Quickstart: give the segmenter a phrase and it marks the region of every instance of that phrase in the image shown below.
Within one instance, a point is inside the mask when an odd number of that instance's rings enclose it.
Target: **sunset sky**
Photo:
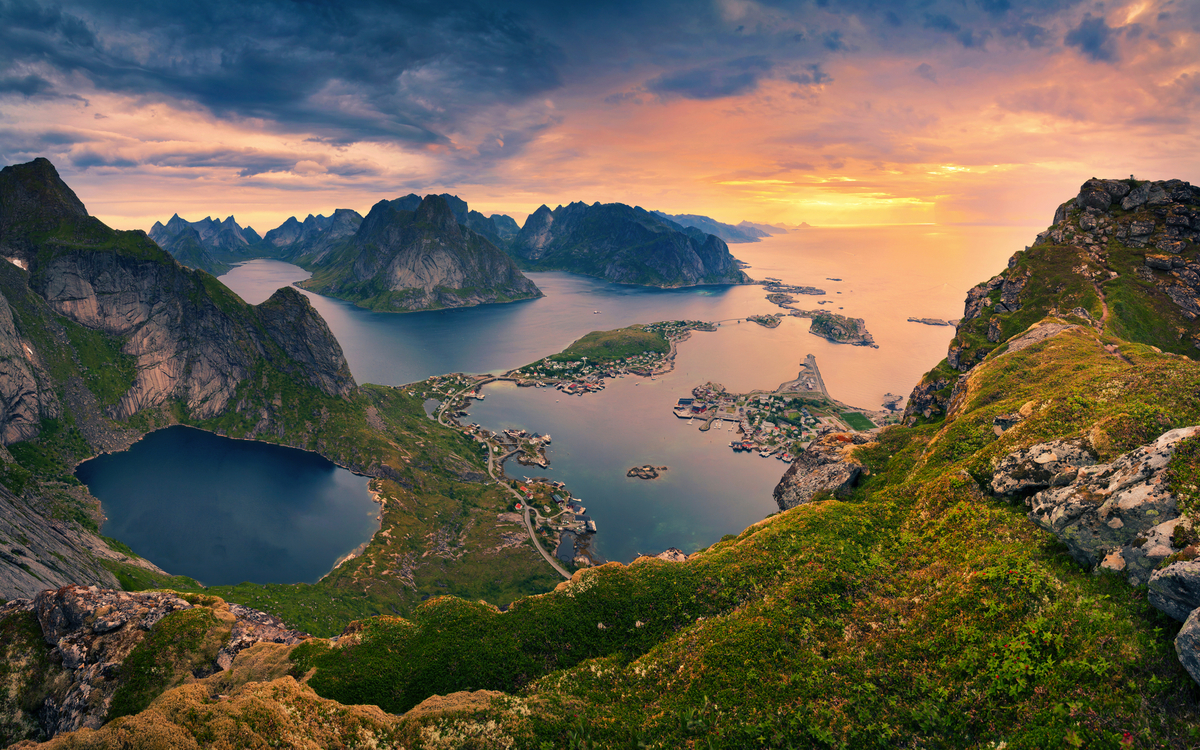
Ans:
[[[1200,1],[1076,2],[1060,0],[864,0],[562,3],[538,1],[500,3],[267,1],[39,2],[0,0],[0,161],[9,164],[47,156],[95,214],[115,227],[145,229],[176,212],[190,220],[231,215],[263,232],[288,218],[346,207],[365,213],[375,201],[411,192],[455,192],[483,213],[506,212],[520,220],[542,203],[618,201],[676,213],[702,213],[724,221],[827,225],[922,223],[1046,226],[1056,206],[1090,176],[1199,179],[1196,113],[1200,97]]]

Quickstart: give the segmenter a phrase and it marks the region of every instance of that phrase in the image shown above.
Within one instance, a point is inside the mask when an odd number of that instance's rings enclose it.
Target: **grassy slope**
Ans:
[[[1106,261],[1100,264],[1084,250],[1068,242],[1038,244],[1014,255],[1011,267],[1002,274],[1009,278],[1029,273],[1029,282],[1020,295],[1021,309],[1010,313],[996,313],[993,307],[984,307],[979,317],[960,325],[950,347],[962,347],[964,361],[974,358],[978,352],[988,353],[1003,347],[1005,342],[1048,314],[1060,314],[1069,322],[1084,323],[1088,322],[1071,314],[1074,309],[1083,307],[1094,320],[1101,320],[1106,302],[1110,316],[1105,329],[1111,335],[1127,340],[1156,346],[1165,351],[1191,355],[1197,351],[1192,341],[1200,333],[1200,321],[1190,321],[1181,314],[1180,308],[1153,284],[1140,278],[1134,270],[1143,266],[1146,255],[1160,252],[1152,246],[1142,249],[1129,247],[1112,238],[1105,249]],[[946,398],[960,374],[943,361],[922,378],[921,385],[943,379],[949,382],[943,393]],[[1110,213],[1118,220],[1153,221],[1156,217],[1147,209],[1128,212],[1114,206]],[[1180,256],[1189,262],[1200,258],[1200,247],[1193,245]],[[998,321],[999,333],[994,343],[987,336],[992,320]],[[1072,224],[1078,221],[1080,210],[1072,209],[1069,217]],[[1001,291],[997,289],[989,294],[994,303],[1000,301]]]
[[[848,501],[822,501],[775,516],[679,565],[656,562],[599,568],[579,575],[564,591],[520,602],[504,616],[471,603],[442,598],[420,607],[409,621],[384,618],[363,623],[358,645],[329,652],[314,644],[296,652],[299,669],[317,666],[311,685],[329,698],[402,710],[431,692],[487,687],[521,692],[530,709],[493,714],[525,747],[556,746],[588,737],[599,746],[625,746],[640,740],[657,747],[679,747],[702,736],[715,747],[973,747],[1001,741],[1021,747],[1189,747],[1198,735],[1197,687],[1178,664],[1171,642],[1178,625],[1147,606],[1144,590],[1081,570],[1054,539],[1027,520],[1024,510],[985,497],[976,480],[989,475],[992,460],[1039,440],[1093,432],[1105,458],[1129,449],[1173,426],[1200,421],[1200,369],[1196,363],[1080,330],[987,363],[972,374],[972,392],[962,413],[948,424],[892,429],[858,452],[871,474]],[[1034,413],[999,439],[991,430],[991,418],[1033,401]],[[1118,343],[1131,364],[1102,350],[1108,342]]]
[[[625,328],[607,331],[592,331],[574,342],[562,352],[551,357],[551,361],[577,361],[584,357],[594,364],[599,364],[641,354],[645,351],[664,353],[670,350],[670,345],[664,336],[656,332],[646,331],[643,326],[633,326]]]

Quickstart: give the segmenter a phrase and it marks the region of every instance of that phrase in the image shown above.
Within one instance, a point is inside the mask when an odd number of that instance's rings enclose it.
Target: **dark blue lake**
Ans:
[[[153,432],[124,452],[100,456],[80,465],[75,473],[101,501],[107,518],[101,533],[119,540],[170,573],[190,576],[209,586],[244,582],[271,583],[315,582],[331,570],[337,560],[368,540],[378,527],[378,507],[368,494],[368,478],[357,476],[313,453],[263,443],[234,440],[181,425]]]

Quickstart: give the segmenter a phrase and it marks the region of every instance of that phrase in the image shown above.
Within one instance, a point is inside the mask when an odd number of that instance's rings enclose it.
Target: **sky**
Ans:
[[[288,218],[345,207],[365,213],[376,201],[409,193],[453,192],[484,213],[507,213],[521,221],[542,203],[619,202],[675,213],[700,213],[720,220],[829,226],[921,223],[1042,227],[1088,177],[1195,178],[1200,160],[1196,114],[1200,98],[1200,1],[1106,2],[1063,0],[743,0],[569,3],[529,0],[503,3],[282,0],[36,2],[0,0],[0,164],[49,158],[95,216],[120,229],[145,229],[177,212],[187,220],[233,215],[263,233]]]

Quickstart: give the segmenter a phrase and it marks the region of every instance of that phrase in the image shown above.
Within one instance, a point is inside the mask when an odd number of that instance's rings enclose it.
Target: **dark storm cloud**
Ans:
[[[79,77],[98,90],[192,103],[221,116],[263,119],[271,126],[287,130],[312,130],[336,140],[392,139],[421,143],[441,142],[458,119],[491,105],[518,101],[558,87],[561,52],[512,14],[445,3],[355,3],[259,1],[246,3],[181,1],[79,4],[65,10],[47,9],[24,1],[0,0],[0,76],[22,67],[37,67],[38,79]]]
[[[1064,38],[1064,44],[1078,48],[1084,55],[1097,62],[1112,62],[1116,60],[1117,54],[1115,44],[1116,33],[1103,18],[1093,17],[1089,14],[1084,17],[1079,26],[1069,31]]]
[[[737,95],[753,91],[758,85],[759,79],[773,70],[773,63],[762,56],[750,56],[711,66],[695,68],[661,76],[650,81],[646,86],[651,92],[661,94],[674,94],[693,99],[711,99]]]

